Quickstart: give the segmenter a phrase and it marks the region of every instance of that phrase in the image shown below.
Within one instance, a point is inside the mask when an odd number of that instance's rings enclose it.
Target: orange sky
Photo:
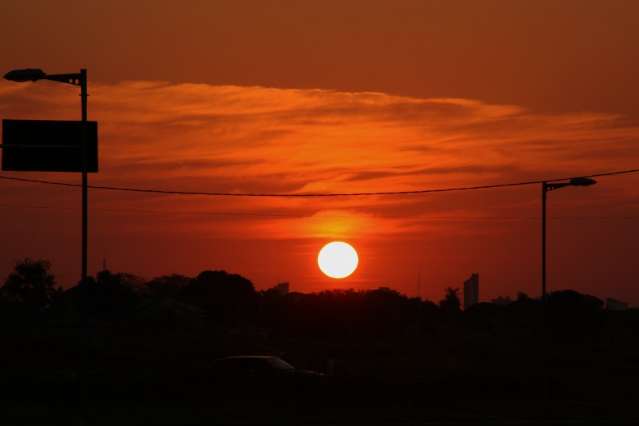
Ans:
[[[89,118],[100,121],[101,172],[91,177],[91,183],[205,191],[301,193],[415,189],[505,182],[636,168],[639,151],[638,90],[633,79],[639,72],[635,45],[639,32],[633,22],[639,11],[639,2],[395,1],[368,1],[329,2],[243,1],[138,2],[132,7],[123,2],[69,3],[61,10],[57,2],[8,2],[0,19],[0,70],[38,65],[52,72],[70,72],[86,65],[90,76]],[[150,276],[174,272],[193,274],[205,268],[222,268],[248,276],[260,289],[287,279],[298,290],[388,285],[408,294],[416,294],[419,275],[423,297],[438,299],[446,286],[458,286],[472,272],[480,272],[483,299],[522,291],[537,295],[539,285],[539,187],[416,196],[325,199],[264,199],[188,197],[91,191],[90,271],[94,272],[106,256],[110,268]],[[636,286],[639,225],[639,175],[603,178],[591,188],[569,188],[549,195],[549,285],[639,302]],[[0,271],[5,276],[15,259],[28,255],[50,258],[61,281],[69,285],[79,274],[79,190],[2,181],[0,219],[4,224]],[[79,113],[77,90],[54,83],[18,84],[3,81],[0,85],[0,118],[75,119]],[[331,238],[352,242],[360,253],[360,269],[345,281],[323,278],[314,263],[318,249]],[[22,174],[2,172],[4,176],[39,177],[76,182],[80,178],[64,174]]]

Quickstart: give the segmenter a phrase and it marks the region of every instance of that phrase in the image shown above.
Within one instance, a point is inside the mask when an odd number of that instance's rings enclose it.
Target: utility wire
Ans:
[[[222,192],[211,192],[189,191],[114,186],[94,185],[89,185],[89,188],[102,190],[175,195],[230,197],[269,197],[292,198],[331,197],[380,196],[411,195],[446,192],[492,189],[540,184],[544,182],[549,182],[569,180],[578,177],[585,177],[590,178],[638,173],[639,169],[629,169],[595,174],[558,178],[484,185],[427,189],[399,191],[346,192],[340,193],[260,193],[246,192],[242,193]],[[0,176],[0,179],[30,183],[71,187],[81,187],[80,184],[46,180],[14,177]]]
[[[169,215],[191,215],[214,216],[230,216],[235,217],[239,216],[260,217],[302,218],[307,216],[299,215],[275,213],[265,213],[222,211],[203,211],[181,210],[154,210],[142,209],[120,208],[105,208],[92,206],[92,210],[104,213],[131,213]],[[0,203],[0,208],[21,209],[30,209],[37,210],[48,209],[62,211],[71,211],[76,213],[77,209],[71,207],[44,205],[24,205]]]
[[[211,212],[207,211],[177,210],[179,211],[118,208],[110,208],[92,207],[92,210],[102,213],[129,213],[152,214],[167,216],[176,216],[180,215],[193,216],[227,216],[236,217],[240,216],[276,218],[285,218],[304,219],[312,217],[312,215],[240,212],[222,211],[215,211]],[[420,218],[420,221],[429,222],[459,222],[463,223],[480,222],[513,222],[538,221],[540,218],[536,216],[470,216],[466,217],[460,216],[434,216],[436,217]],[[550,217],[546,220],[553,221],[568,220],[572,221],[577,220],[599,220],[603,221],[612,220],[639,220],[639,216],[558,216]],[[43,205],[23,205],[0,203],[0,208],[17,209],[23,209],[68,211],[75,212],[77,209],[70,207]],[[338,219],[349,218],[352,216],[340,215],[335,216],[332,215],[329,217]]]

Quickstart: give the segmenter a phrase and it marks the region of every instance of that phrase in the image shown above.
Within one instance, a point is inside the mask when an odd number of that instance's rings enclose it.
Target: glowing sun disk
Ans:
[[[319,252],[317,260],[320,270],[329,277],[338,279],[345,278],[352,274],[358,266],[358,256],[356,251],[350,244],[340,241],[334,241],[325,245]]]

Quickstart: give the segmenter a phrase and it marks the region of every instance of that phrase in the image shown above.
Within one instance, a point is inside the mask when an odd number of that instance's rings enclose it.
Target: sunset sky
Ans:
[[[639,2],[607,0],[499,1],[354,0],[294,1],[246,0],[65,2],[4,0],[0,17],[0,74],[15,68],[40,67],[51,73],[76,72],[85,66],[89,73],[89,119],[99,121],[100,172],[90,176],[90,184],[192,191],[293,193],[395,191],[480,185],[563,177],[639,168],[639,53]],[[388,286],[405,293],[440,300],[446,287],[459,287],[472,272],[479,272],[482,300],[524,292],[537,297],[540,284],[540,189],[538,185],[501,189],[404,196],[323,198],[259,198],[184,196],[91,190],[90,195],[90,273],[96,273],[105,258],[110,269],[150,277],[170,273],[193,275],[204,269],[223,269],[244,275],[262,289],[287,280],[295,291]],[[566,189],[548,194],[549,289],[564,288],[639,303],[639,174],[599,178],[595,187]],[[0,181],[0,277],[6,276],[16,260],[27,256],[50,259],[61,284],[74,285],[80,276],[80,194],[79,189],[4,181]],[[78,88],[49,82],[20,84],[0,81],[0,118],[79,119]],[[351,242],[359,252],[360,268],[346,280],[323,277],[315,262],[321,245],[334,239]],[[79,175],[0,172],[4,175],[79,183]]]

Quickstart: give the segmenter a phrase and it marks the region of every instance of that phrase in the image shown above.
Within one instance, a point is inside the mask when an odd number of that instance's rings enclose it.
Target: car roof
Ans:
[[[235,356],[230,356],[217,359],[219,360],[240,359],[270,359],[279,358],[275,356],[261,355],[237,355]]]

